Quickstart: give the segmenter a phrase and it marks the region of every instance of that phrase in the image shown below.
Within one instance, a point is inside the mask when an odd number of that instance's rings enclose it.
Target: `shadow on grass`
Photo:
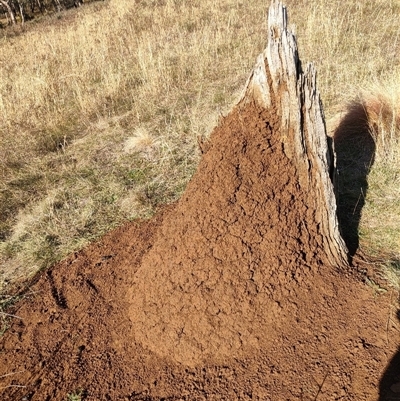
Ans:
[[[368,188],[367,177],[374,162],[375,156],[375,142],[372,136],[368,122],[368,115],[362,103],[355,103],[350,106],[334,132],[333,139],[337,159],[336,162],[336,173],[334,181],[337,205],[337,212],[340,230],[349,251],[349,258],[352,259],[359,245],[359,226],[362,209],[365,203],[365,199]]]

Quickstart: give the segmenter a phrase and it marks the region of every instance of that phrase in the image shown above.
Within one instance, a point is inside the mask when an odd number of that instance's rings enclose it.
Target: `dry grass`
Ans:
[[[375,161],[368,178],[368,192],[366,196],[366,202],[363,212],[363,222],[360,233],[361,243],[368,252],[378,256],[385,255],[391,266],[400,272],[400,73],[397,77],[397,87],[390,82],[380,87],[375,86],[363,94],[364,103],[368,114],[371,132],[376,144]]]
[[[226,112],[239,95],[257,55],[265,47],[266,1],[221,0],[217,1],[145,0],[111,0],[88,5],[77,12],[63,13],[43,22],[26,24],[25,31],[18,35],[5,33],[0,40],[0,213],[0,293],[15,279],[24,279],[89,242],[124,220],[150,216],[160,204],[178,198],[195,169],[198,160],[197,137],[207,135],[215,124],[220,113]],[[339,106],[354,96],[361,88],[399,76],[400,60],[396,57],[400,52],[398,16],[400,9],[400,1],[314,0],[287,0],[290,20],[297,28],[301,59],[315,61],[319,72],[319,84],[328,117],[335,116]],[[375,173],[382,187],[371,185],[364,214],[370,216],[361,226],[365,245],[378,242],[371,234],[376,232],[380,213],[387,207],[387,219],[394,223],[395,203],[398,165],[400,158],[390,145],[393,162]],[[395,226],[390,237],[380,236],[382,250],[387,246],[400,252],[398,232]],[[393,89],[398,87],[398,79],[393,81]]]
[[[112,1],[108,3],[95,3],[83,8],[81,14],[64,13],[44,25],[28,25],[24,34],[3,39],[0,54],[0,111],[4,119],[0,121],[0,172],[1,244],[0,291],[12,280],[26,277],[92,240],[124,220],[151,215],[159,204],[172,201],[179,196],[195,169],[198,158],[196,137],[209,134],[220,112],[226,110],[240,92],[257,54],[262,47],[266,11],[259,1],[250,5],[229,1],[213,2],[149,1]]]
[[[360,247],[363,252],[384,265],[388,277],[395,286],[400,287],[400,86],[396,86],[395,81],[400,82],[400,73],[389,82],[371,85],[368,90],[361,91],[359,95],[344,107],[343,113],[337,116],[334,132],[338,171],[337,184],[339,220],[344,228],[344,238],[348,240],[349,247],[354,249]]]

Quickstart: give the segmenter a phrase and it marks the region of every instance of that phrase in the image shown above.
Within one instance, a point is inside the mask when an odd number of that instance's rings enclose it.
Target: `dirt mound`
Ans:
[[[396,296],[390,291],[384,295],[366,285],[354,269],[343,270],[326,265],[318,256],[318,236],[313,240],[301,237],[301,216],[307,216],[306,195],[296,191],[296,175],[293,166],[277,167],[283,157],[278,145],[273,147],[274,125],[262,111],[254,122],[255,107],[250,105],[231,114],[212,136],[209,149],[183,198],[150,221],[123,227],[44,273],[12,312],[12,325],[1,339],[0,358],[0,392],[2,400],[66,400],[68,395],[79,395],[86,400],[316,400],[378,400],[380,380],[390,359],[395,352],[398,338],[392,307]],[[397,368],[393,365],[379,400],[398,400],[398,393],[388,390],[396,382]],[[187,247],[186,254],[173,253],[178,244]],[[296,205],[296,199],[304,199],[303,210]],[[172,237],[178,231],[181,237]]]
[[[174,211],[164,221],[151,251],[145,256],[132,288],[132,320],[136,340],[164,356],[172,357],[185,364],[193,364],[223,357],[240,355],[245,351],[254,352],[274,340],[277,333],[294,322],[287,317],[297,314],[296,293],[310,278],[314,281],[320,266],[329,264],[321,250],[324,244],[316,213],[315,196],[312,191],[304,191],[299,182],[299,168],[285,155],[281,139],[279,115],[253,104],[239,104],[224,120],[211,136],[208,151],[203,157],[197,172]],[[292,304],[291,313],[284,312],[288,304]]]
[[[367,274],[345,264],[331,265],[333,250],[328,248],[327,229],[319,188],[313,188],[308,178],[318,176],[319,167],[313,157],[299,167],[287,137],[294,133],[286,128],[280,107],[264,107],[258,102],[244,98],[221,123],[212,134],[196,174],[179,202],[166,208],[150,221],[129,224],[110,233],[101,240],[43,273],[15,307],[10,311],[10,327],[0,340],[0,399],[5,400],[257,400],[400,400],[398,354],[393,358],[399,341],[394,306],[397,293],[382,289],[376,278],[366,280]],[[287,103],[284,92],[269,93],[268,101],[278,105]],[[311,107],[300,103],[304,123]],[[310,144],[298,141],[306,154]]]

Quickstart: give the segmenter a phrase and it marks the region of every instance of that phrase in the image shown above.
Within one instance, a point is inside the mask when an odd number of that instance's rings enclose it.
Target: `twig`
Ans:
[[[319,387],[318,391],[313,401],[316,401],[319,395],[326,380],[328,376],[329,372],[327,372],[320,386]]]
[[[353,211],[353,215],[355,215],[358,205],[360,201],[361,197],[364,197],[365,200],[365,197],[362,189],[361,187],[361,192],[357,201],[354,207]]]
[[[392,329],[398,331],[396,332],[400,332],[400,331],[396,326],[397,322],[395,320],[391,319],[390,320],[393,325],[392,324]]]
[[[28,386],[20,385],[7,385],[9,386],[1,387],[0,386],[0,390],[1,390],[12,387],[21,388],[25,388]]]
[[[12,314],[10,314],[3,312],[0,311],[0,314],[3,315],[16,318],[22,320],[24,319],[20,317]]]
[[[23,371],[17,371],[19,372],[14,372],[2,375],[1,377],[0,375],[0,379],[6,377],[17,374],[25,372]]]

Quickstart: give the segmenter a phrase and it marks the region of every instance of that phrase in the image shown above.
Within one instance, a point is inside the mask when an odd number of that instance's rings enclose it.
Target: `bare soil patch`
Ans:
[[[365,276],[356,267],[338,268],[327,264],[320,252],[323,241],[314,212],[312,191],[302,191],[296,168],[285,155],[280,138],[278,116],[251,103],[238,105],[213,132],[197,172],[179,202],[166,208],[150,221],[128,224],[108,234],[101,240],[43,273],[24,299],[9,312],[16,316],[0,342],[0,392],[2,400],[66,400],[68,395],[79,394],[87,400],[400,400],[395,353],[399,338],[393,306],[397,295],[391,290],[383,294],[365,283]]]

